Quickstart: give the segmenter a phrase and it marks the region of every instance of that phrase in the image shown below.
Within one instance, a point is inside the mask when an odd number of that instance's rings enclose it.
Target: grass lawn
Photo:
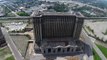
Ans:
[[[13,57],[11,52],[9,48],[7,47],[3,47],[5,48],[0,48],[0,60],[15,60],[14,57]]]
[[[98,55],[94,49],[93,50],[93,54],[94,60],[101,60],[101,59]]]
[[[105,35],[107,35],[107,30],[105,32],[101,32]]]
[[[25,36],[19,35],[13,36],[15,35],[11,36],[12,39],[19,51],[22,55],[23,56],[24,56],[27,46],[27,45],[29,38]]]
[[[107,59],[107,48],[103,47],[103,46],[96,44],[101,51],[105,56]]]
[[[4,50],[0,48],[0,52]]]
[[[15,60],[13,56],[9,56],[11,57],[6,58],[6,60]]]

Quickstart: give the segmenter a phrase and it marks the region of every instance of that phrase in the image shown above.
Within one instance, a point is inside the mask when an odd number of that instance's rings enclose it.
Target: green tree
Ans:
[[[18,12],[16,13],[20,16],[29,16],[29,14],[25,12]]]
[[[57,12],[65,12],[69,11],[69,10],[68,6],[64,4],[60,4],[56,3],[53,9]]]

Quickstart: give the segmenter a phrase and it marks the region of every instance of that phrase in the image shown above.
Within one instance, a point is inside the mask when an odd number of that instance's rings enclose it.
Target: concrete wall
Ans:
[[[76,21],[75,26],[74,33],[73,37],[77,39],[79,39],[81,31],[83,26],[84,20],[83,18],[77,18]]]
[[[57,15],[59,16],[51,16],[53,15],[49,16],[48,14],[48,16],[34,17],[33,19],[35,35],[36,42],[41,41],[43,37],[44,38],[57,38],[66,37],[70,37],[78,39],[80,35],[83,23],[84,22],[83,19],[79,18],[76,18],[76,16],[68,15],[69,16],[60,15],[62,16]]]
[[[42,37],[45,38],[55,38],[68,37],[73,37],[73,34],[75,22],[76,17],[74,16],[43,16],[42,21]]]
[[[1,28],[0,29],[0,47],[4,46],[6,43],[5,39],[2,33]]]

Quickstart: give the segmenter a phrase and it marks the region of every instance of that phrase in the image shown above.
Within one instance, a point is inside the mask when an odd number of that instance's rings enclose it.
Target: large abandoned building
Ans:
[[[37,15],[34,17],[33,18],[34,27],[35,39],[35,51],[36,53],[51,54],[65,54],[70,53],[83,52],[84,45],[83,47],[83,45],[79,39],[80,34],[82,29],[82,27],[84,20],[81,18],[76,17],[75,15],[71,15],[70,13],[50,13],[46,12],[48,13],[44,12],[46,13],[41,13]]]

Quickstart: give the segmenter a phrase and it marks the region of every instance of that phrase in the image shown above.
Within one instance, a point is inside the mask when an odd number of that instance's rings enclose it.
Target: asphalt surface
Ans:
[[[10,8],[5,5],[7,4],[1,4],[8,8],[11,12],[12,13],[17,17],[21,17],[15,13],[17,12],[12,11],[12,9],[10,9]]]
[[[107,60],[107,59],[100,50],[94,43],[92,38],[87,35],[83,29],[82,34],[84,37],[84,38],[89,46],[95,50],[102,60]],[[90,58],[91,58],[91,57],[90,56]]]
[[[84,41],[83,42],[85,43],[85,47],[84,51],[87,57],[87,60],[93,60],[93,56],[92,49],[92,44],[87,41],[91,40],[85,35],[83,31],[82,30],[81,36],[82,36]]]
[[[6,41],[9,47],[12,52],[13,56],[14,56],[15,60],[23,60],[23,57],[22,56],[15,45],[8,33],[5,28],[1,28],[2,31]]]

